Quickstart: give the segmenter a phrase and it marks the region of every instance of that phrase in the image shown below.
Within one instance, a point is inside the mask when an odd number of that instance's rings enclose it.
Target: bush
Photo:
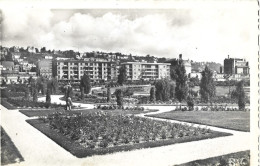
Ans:
[[[192,97],[190,96],[188,96],[187,100],[187,104],[189,108],[189,110],[193,110],[194,108],[194,101]]]

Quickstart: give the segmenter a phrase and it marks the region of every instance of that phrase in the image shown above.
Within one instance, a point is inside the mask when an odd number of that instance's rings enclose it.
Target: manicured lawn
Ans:
[[[108,112],[114,114],[137,114],[144,113],[155,112],[159,110],[147,110],[143,111],[133,110],[122,110],[118,109],[114,110],[110,110],[92,109],[87,109],[81,110],[83,109],[77,110],[67,111],[63,108],[59,108],[57,109],[39,109],[35,110],[29,109],[20,110],[20,112],[29,117],[39,116],[38,117],[44,116],[48,116],[46,115],[54,113],[56,112],[65,113],[69,115],[70,114],[78,114],[82,113],[84,115],[90,113],[96,112],[99,111]]]
[[[216,86],[216,96],[224,96],[228,94],[229,92],[229,86]],[[201,88],[198,86],[196,86],[192,88],[193,90],[197,91]],[[235,89],[235,86],[231,86],[230,88],[230,92]]]
[[[21,155],[10,138],[1,126],[1,163],[2,165],[13,164],[17,162],[25,161]]]
[[[241,131],[245,131],[249,132],[250,130],[250,112],[238,111],[172,111],[168,112],[149,116],[153,117],[163,118],[177,120],[181,121],[207,125],[237,130]]]
[[[241,152],[233,153],[221,156],[214,157],[201,160],[198,160],[187,163],[181,164],[177,166],[203,166],[210,165],[208,166],[218,165],[222,166],[227,165],[246,166],[250,166],[250,151],[243,151]]]
[[[185,142],[231,135],[232,134],[213,131],[203,128],[196,128],[191,126],[159,121],[133,116],[129,116],[118,114],[112,114],[104,112],[94,112],[86,114],[70,114],[56,113],[50,115],[44,118],[28,120],[26,121],[72,154],[78,157],[83,157],[110,153],[144,148],[155,147]]]

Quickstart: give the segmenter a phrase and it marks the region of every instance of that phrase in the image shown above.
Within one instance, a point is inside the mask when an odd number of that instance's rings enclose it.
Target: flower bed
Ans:
[[[79,94],[75,94],[75,95],[72,99],[73,102],[94,103],[107,103],[107,97],[101,97],[94,95],[89,95],[85,96],[83,100],[81,98]],[[133,98],[123,98],[123,102],[126,104],[135,104],[139,101],[137,99]],[[110,104],[111,103],[116,103],[116,99],[115,98],[111,98]],[[61,100],[65,100],[63,96],[61,99]]]
[[[43,108],[44,107],[52,107],[56,108],[61,107],[63,106],[60,104],[49,104],[42,102],[34,102],[29,100],[19,99],[14,99],[8,98],[6,101],[16,107],[30,107],[32,108],[37,107],[35,108],[39,107]]]
[[[177,107],[172,111],[250,111],[250,109],[246,108],[243,110],[241,110],[236,107],[227,107],[227,105],[225,106],[221,106],[213,105],[215,106],[211,105],[213,106],[202,106],[200,107],[196,106],[192,108],[191,107],[183,106],[180,108],[181,107]]]
[[[199,166],[212,165],[218,166],[216,165],[223,166],[250,166],[250,151],[242,151],[244,152],[239,152],[225,155],[221,156],[214,157],[202,160],[198,160],[183,164],[179,165],[180,166]]]
[[[95,109],[108,110],[113,110],[120,109],[124,110],[139,111],[144,111],[144,108],[142,107],[134,106],[130,107],[132,106],[126,107],[128,106],[123,106],[122,108],[116,105],[112,104],[113,105],[99,105],[95,106]]]
[[[98,154],[102,154],[120,151],[143,148],[161,146],[176,143],[222,136],[231,135],[229,134],[212,131],[206,128],[196,128],[191,126],[172,123],[159,121],[133,116],[120,115],[120,114],[115,115],[102,112],[95,112],[84,115],[80,114],[75,114],[70,116],[60,113],[49,114],[47,118],[43,117],[39,120],[30,120],[29,123],[36,127],[70,152],[78,157],[83,157]]]
[[[25,93],[23,92],[14,92],[6,90],[7,89],[2,89],[1,92],[1,98],[5,98],[16,97],[24,97],[25,95]]]
[[[1,165],[16,164],[14,163],[18,164],[17,162],[25,161],[24,160],[22,156],[10,138],[2,127],[1,128]]]

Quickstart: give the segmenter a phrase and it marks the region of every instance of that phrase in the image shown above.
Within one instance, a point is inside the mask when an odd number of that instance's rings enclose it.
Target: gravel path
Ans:
[[[17,110],[9,110],[2,106],[0,106],[1,110],[1,124],[16,146],[21,153],[25,160],[18,165],[34,166],[35,165],[71,166],[77,165],[88,166],[104,166],[102,165],[114,166],[118,165],[123,166],[139,166],[137,165],[146,166],[165,166],[184,163],[199,159],[202,159],[250,149],[250,132],[242,132],[214,127],[208,127],[214,130],[232,133],[234,135],[224,137],[184,143],[160,147],[143,149],[125,152],[119,152],[111,154],[88,157],[80,159],[75,157],[54,142],[46,136],[24,121],[28,118]],[[159,113],[169,111],[174,108],[171,106],[147,106],[147,107],[160,110]],[[61,96],[51,96],[53,102],[64,104],[66,102],[58,100]],[[93,105],[89,104],[81,104],[82,107],[93,108]],[[46,98],[39,98],[43,102]],[[172,122],[181,123],[183,122],[173,121]],[[145,116],[142,114],[138,116]]]

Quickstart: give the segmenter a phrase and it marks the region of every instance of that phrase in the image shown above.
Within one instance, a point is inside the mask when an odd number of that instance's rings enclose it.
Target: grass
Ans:
[[[17,162],[19,162],[24,161],[24,160],[20,153],[13,143],[10,138],[1,126],[1,163],[2,165],[13,164]]]
[[[172,111],[168,112],[154,115],[150,115],[148,116],[155,117],[169,119],[200,124],[219,127],[223,128],[249,132],[250,130],[250,112],[236,111],[207,111]]]
[[[243,151],[241,152],[233,153],[225,155],[209,158],[201,160],[198,160],[182,164],[178,165],[179,166],[198,166],[215,165],[219,165],[217,164],[224,165],[228,165],[227,163],[233,159],[233,163],[237,163],[232,165],[238,165],[239,162],[239,165],[249,166],[250,164],[250,151]],[[242,163],[243,161],[243,165]]]
[[[229,86],[216,86],[216,96],[224,96],[228,94],[229,92]],[[193,90],[197,91],[201,88],[198,86],[196,86],[192,88]],[[235,89],[235,86],[230,86],[230,92]]]
[[[118,109],[114,110],[106,110],[96,109],[72,110],[71,112],[66,110],[62,108],[58,108],[60,109],[39,109],[35,110],[31,109],[18,110],[22,113],[28,117],[33,117],[37,116],[39,117],[43,116],[47,116],[47,115],[52,113],[59,112],[69,114],[76,114],[78,113],[87,114],[99,111],[108,112],[114,114],[136,114],[154,112],[159,111],[157,110],[147,110],[143,111],[133,110],[135,111],[127,110],[122,110]]]
[[[33,119],[31,120],[27,120],[27,122],[47,136],[59,145],[68,151],[72,154],[80,158],[95,155],[100,155],[110,153],[125,151],[133,150],[136,149],[149,148],[168,145],[173,144],[185,142],[195,141],[199,140],[212,138],[231,135],[232,134],[219,132],[212,131],[212,133],[210,134],[199,135],[191,137],[190,136],[179,138],[181,139],[169,139],[150,142],[144,142],[133,144],[122,145],[118,146],[103,148],[91,149],[81,145],[80,143],[69,138],[60,133],[55,130],[51,129],[47,122],[46,124],[41,120],[37,119]]]

